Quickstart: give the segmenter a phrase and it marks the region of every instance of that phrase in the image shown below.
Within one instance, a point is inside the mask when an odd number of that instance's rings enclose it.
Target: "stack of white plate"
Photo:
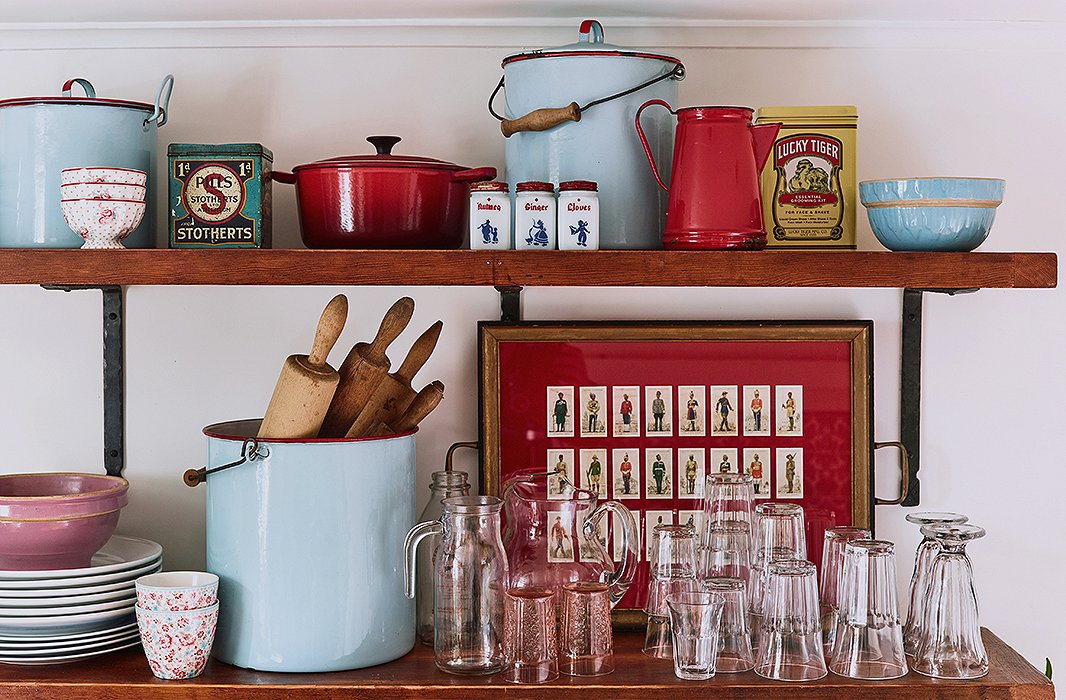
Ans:
[[[85,568],[47,571],[0,571],[0,663],[23,665],[41,665],[71,662],[131,647],[140,643],[134,609],[136,599],[134,581],[140,576],[159,571],[162,566],[162,547],[148,540],[115,535],[93,556],[91,565]]]

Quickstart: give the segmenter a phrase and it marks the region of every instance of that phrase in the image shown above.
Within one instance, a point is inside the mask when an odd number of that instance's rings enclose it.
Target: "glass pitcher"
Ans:
[[[614,500],[599,503],[597,493],[577,488],[556,474],[537,471],[519,474],[507,481],[503,490],[505,529],[503,538],[510,569],[512,586],[530,586],[554,588],[560,595],[563,584],[581,581],[607,583],[612,607],[617,604],[632,583],[638,559],[637,525],[629,509]],[[605,517],[608,512],[613,512],[613,526],[621,532],[614,542],[622,554],[617,567],[605,548],[607,533]]]
[[[439,534],[434,553],[434,654],[437,667],[446,672],[463,675],[485,675],[499,672],[503,665],[502,641],[505,593],[508,585],[508,565],[500,534],[500,514],[502,502],[499,498],[484,496],[459,496],[442,499],[443,512],[439,520],[419,523],[407,533],[404,546],[406,596],[412,599],[416,596],[417,545],[424,538]]]

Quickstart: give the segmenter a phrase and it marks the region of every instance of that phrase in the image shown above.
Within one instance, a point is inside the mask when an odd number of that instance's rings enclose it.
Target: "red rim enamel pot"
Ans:
[[[308,248],[456,249],[464,242],[470,183],[495,179],[497,169],[489,167],[471,169],[448,162],[424,157],[393,155],[392,148],[402,139],[394,136],[371,136],[366,139],[378,150],[374,155],[345,156],[297,166],[292,173],[277,170],[272,175],[278,182],[295,184],[302,239]]]

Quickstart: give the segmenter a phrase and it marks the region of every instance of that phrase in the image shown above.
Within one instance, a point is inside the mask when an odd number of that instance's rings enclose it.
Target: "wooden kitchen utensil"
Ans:
[[[415,341],[399,369],[394,373],[386,375],[356,419],[346,435],[348,437],[364,437],[380,423],[390,425],[400,418],[414,399],[416,393],[411,387],[412,379],[427,361],[434,349],[442,329],[443,321],[437,321]]]
[[[417,393],[405,413],[395,422],[389,426],[379,423],[371,433],[372,436],[406,433],[414,428],[439,405],[444,395],[444,384],[438,380],[430,383]]]
[[[344,326],[348,310],[348,303],[345,295],[337,295],[328,303],[319,320],[311,352],[307,355],[291,355],[285,361],[257,436],[267,438],[311,438],[317,436],[323,419],[339,382],[338,373],[327,363],[327,359]]]
[[[340,381],[319,431],[319,437],[334,438],[345,436],[377,387],[388,373],[391,366],[386,350],[404,330],[412,317],[415,305],[411,297],[402,297],[391,306],[384,316],[374,339],[371,343],[360,342],[353,346],[338,370]]]

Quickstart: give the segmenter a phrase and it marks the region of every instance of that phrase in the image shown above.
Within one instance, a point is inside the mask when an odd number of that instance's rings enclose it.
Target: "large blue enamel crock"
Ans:
[[[586,20],[580,25],[579,42],[561,47],[514,54],[503,59],[506,120],[516,120],[537,110],[569,107],[571,119],[541,130],[520,130],[506,138],[506,179],[513,184],[533,180],[557,183],[569,180],[590,180],[598,183],[600,210],[600,247],[607,249],[653,249],[662,247],[661,234],[667,201],[646,165],[646,159],[633,125],[638,107],[649,99],[659,99],[676,105],[678,81],[685,73],[679,59],[663,54],[623,48],[604,42],[603,28],[596,20]],[[673,146],[674,125],[668,112],[646,116],[642,122],[655,158],[669,172]],[[504,134],[511,130],[504,121]]]
[[[213,655],[225,663],[266,672],[329,672],[361,668],[391,661],[408,653],[415,644],[415,604],[404,596],[403,555],[405,534],[415,523],[415,432],[376,438],[298,439],[256,439],[260,420],[220,423],[203,429],[208,438],[208,470],[225,467],[207,475],[207,570],[220,576],[220,610]]]
[[[76,78],[65,82],[62,96],[15,98],[0,101],[0,248],[79,248],[85,242],[67,225],[60,207],[60,175],[64,168],[87,166],[130,168],[147,172],[149,178],[143,222],[122,242],[125,247],[153,247],[154,212],[153,179],[156,160],[157,129],[167,121],[167,109],[174,78],[169,75],[164,78],[153,104],[97,97],[94,88],[87,80]],[[84,97],[72,96],[71,91],[76,83],[86,92]]]

